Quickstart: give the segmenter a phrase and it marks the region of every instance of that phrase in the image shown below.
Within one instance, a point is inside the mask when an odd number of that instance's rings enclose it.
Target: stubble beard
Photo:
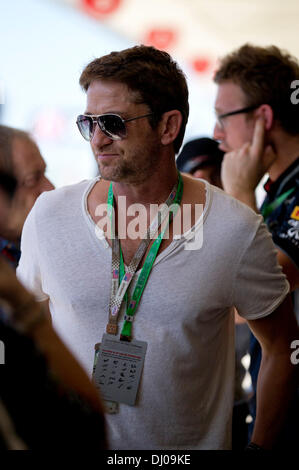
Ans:
[[[150,146],[146,150],[140,147],[134,151],[134,154],[131,154],[129,159],[124,159],[122,154],[117,160],[114,165],[113,162],[107,163],[102,162],[98,163],[99,171],[103,179],[108,181],[119,182],[134,184],[145,182],[153,172],[157,163],[159,160],[160,149],[156,142],[152,142]]]

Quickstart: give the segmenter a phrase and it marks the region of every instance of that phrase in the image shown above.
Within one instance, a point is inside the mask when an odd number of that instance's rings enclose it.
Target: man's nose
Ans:
[[[213,138],[216,140],[223,140],[224,136],[224,132],[222,127],[221,127],[217,121],[216,122],[214,128],[213,134]]]
[[[106,145],[111,143],[113,140],[104,133],[100,128],[98,124],[97,125],[96,123],[91,141],[92,148],[93,147],[100,148]]]
[[[40,186],[40,193],[42,193],[44,191],[49,191],[55,189],[55,187],[54,186],[46,176],[45,175],[42,179]]]

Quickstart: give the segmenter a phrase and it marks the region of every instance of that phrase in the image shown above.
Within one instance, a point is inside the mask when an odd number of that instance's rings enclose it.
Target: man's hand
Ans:
[[[289,406],[293,399],[298,385],[298,366],[292,364],[290,359],[291,353],[291,345],[294,340],[298,340],[299,336],[299,331],[292,307],[292,303],[288,295],[283,303],[271,314],[260,319],[248,321],[248,324],[262,347],[262,361],[258,377],[257,394],[257,412],[254,430],[252,437],[253,442],[267,449],[271,449],[274,445],[279,434],[285,422]]]
[[[252,142],[247,142],[239,149],[226,153],[223,160],[221,172],[221,177],[224,191],[248,205],[256,211],[255,194],[255,190],[259,182],[277,157],[277,156],[271,145],[265,145],[264,139],[265,137],[265,122],[263,118],[259,117],[256,122],[253,134]]]

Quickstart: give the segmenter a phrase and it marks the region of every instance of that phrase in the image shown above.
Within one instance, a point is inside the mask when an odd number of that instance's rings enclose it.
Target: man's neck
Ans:
[[[167,198],[176,182],[178,177],[175,164],[173,161],[173,165],[169,165],[166,172],[166,169],[157,168],[153,172],[146,180],[134,183],[126,182],[113,182],[113,191],[116,202],[119,196],[125,196],[128,204],[140,203],[146,205],[153,203],[163,203]]]
[[[276,181],[280,176],[299,156],[299,140],[297,136],[291,136],[285,133],[280,133],[277,138],[275,142],[275,149],[277,154],[277,158],[271,166],[269,170],[269,175],[272,181]]]

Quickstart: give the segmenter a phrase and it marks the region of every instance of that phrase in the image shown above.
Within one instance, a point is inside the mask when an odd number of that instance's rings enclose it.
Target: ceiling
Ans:
[[[178,60],[182,60],[189,65],[200,78],[209,78],[214,69],[218,57],[223,55],[246,42],[264,45],[274,44],[280,47],[287,49],[293,54],[299,57],[298,25],[299,15],[299,0],[228,0],[56,0],[79,10],[85,15],[89,15],[121,35],[125,36],[135,43],[151,44],[161,49],[166,50]]]

